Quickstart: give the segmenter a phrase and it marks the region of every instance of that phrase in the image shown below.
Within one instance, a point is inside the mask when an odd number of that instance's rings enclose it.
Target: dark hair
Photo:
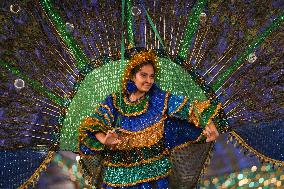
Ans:
[[[139,73],[139,71],[143,66],[148,65],[152,65],[153,69],[154,69],[154,73],[156,73],[156,69],[155,64],[151,61],[148,61],[144,62],[136,66],[131,70],[131,74],[130,74],[132,78],[138,71]]]

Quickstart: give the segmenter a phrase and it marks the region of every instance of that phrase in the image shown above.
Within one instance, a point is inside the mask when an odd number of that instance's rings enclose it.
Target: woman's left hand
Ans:
[[[205,127],[205,128],[202,133],[207,137],[206,142],[210,142],[216,140],[219,136],[219,134],[217,130],[215,125],[211,122]]]

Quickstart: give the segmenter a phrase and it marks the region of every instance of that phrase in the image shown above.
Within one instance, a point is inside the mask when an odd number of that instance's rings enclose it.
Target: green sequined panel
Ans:
[[[117,184],[117,185],[121,184],[138,183],[144,180],[155,180],[155,178],[163,177],[165,175],[171,170],[171,164],[168,158],[164,157],[163,159],[155,161],[150,163],[132,167],[106,167],[104,174],[104,182],[108,183]]]

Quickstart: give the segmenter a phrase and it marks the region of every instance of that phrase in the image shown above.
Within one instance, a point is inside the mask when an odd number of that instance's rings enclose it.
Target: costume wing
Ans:
[[[211,99],[214,103],[222,102],[223,106],[218,123],[226,130],[231,129],[232,140],[238,141],[242,146],[265,161],[283,166],[283,116],[281,94],[283,80],[281,71],[283,67],[283,2],[274,0],[268,1],[208,1],[104,1],[69,1],[31,0],[22,2],[6,1],[1,2],[0,68],[1,88],[0,126],[1,170],[6,179],[1,179],[0,188],[26,187],[33,183],[58,149],[76,151],[77,136],[76,129],[82,117],[90,113],[97,103],[110,93],[120,89],[120,80],[123,69],[132,52],[139,50],[138,46],[156,50],[161,68],[157,82],[162,89],[169,90],[175,94],[186,95],[193,99]],[[198,175],[211,148],[204,145],[204,156],[194,175]],[[201,118],[206,121],[211,112],[210,108]],[[24,166],[25,174],[20,174]]]
[[[60,128],[59,118],[64,108],[64,99],[73,89],[74,81],[79,78],[74,65],[74,61],[67,50],[60,42],[59,38],[53,31],[52,26],[48,24],[48,20],[37,3],[32,1],[23,2],[7,1],[0,2],[1,32],[0,43],[1,48],[0,53],[0,158],[0,188],[15,188],[20,187],[24,188],[33,185],[38,178],[40,174],[49,164],[58,148],[58,132]]]

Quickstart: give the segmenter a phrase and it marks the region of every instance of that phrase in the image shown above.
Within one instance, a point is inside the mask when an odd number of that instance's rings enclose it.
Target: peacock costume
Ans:
[[[128,0],[83,1],[69,0],[28,0],[22,1],[6,0],[0,2],[0,171],[0,188],[27,188],[34,184],[58,151],[71,151],[82,155],[79,164],[81,178],[86,180],[81,187],[101,186],[105,187],[136,186],[140,184],[160,186],[169,185],[173,188],[194,188],[209,161],[214,143],[205,143],[199,133],[211,118],[221,133],[227,132],[229,137],[225,139],[241,146],[245,152],[258,157],[261,162],[269,163],[280,167],[284,165],[283,97],[283,39],[284,3],[278,0],[234,1],[178,0],[174,1]],[[155,85],[146,96],[135,104],[130,103],[124,90],[125,83],[121,80],[125,70],[132,57],[146,50],[152,50],[157,58],[158,70]],[[109,149],[97,142],[92,133],[117,128],[123,128],[120,135],[128,139],[129,143],[122,143],[115,149]],[[126,173],[131,176],[122,177],[118,175]],[[237,171],[232,167],[229,172]],[[142,173],[135,176],[134,172]],[[235,150],[236,157],[239,150]]]
[[[121,187],[132,186],[139,188],[151,188],[151,185],[156,185],[160,189],[168,188],[169,184],[167,178],[172,171],[172,167],[169,156],[170,151],[176,149],[180,149],[190,144],[200,142],[202,138],[202,129],[199,123],[199,118],[204,109],[208,108],[211,102],[207,101],[201,103],[197,101],[193,102],[187,97],[174,95],[163,91],[154,84],[149,91],[141,98],[132,103],[128,98],[127,88],[132,87],[129,83],[129,75],[130,69],[144,62],[150,61],[156,62],[154,53],[148,52],[142,52],[134,55],[126,69],[123,92],[118,93],[114,93],[106,98],[99,106],[93,114],[84,120],[79,129],[79,151],[82,156],[92,157],[98,154],[102,155],[103,171],[103,188]],[[100,132],[107,133],[108,130],[113,130],[120,129],[119,132],[122,142],[112,147],[107,147],[99,142],[95,136],[95,132]],[[210,122],[217,114],[221,107],[220,103],[209,120]]]

